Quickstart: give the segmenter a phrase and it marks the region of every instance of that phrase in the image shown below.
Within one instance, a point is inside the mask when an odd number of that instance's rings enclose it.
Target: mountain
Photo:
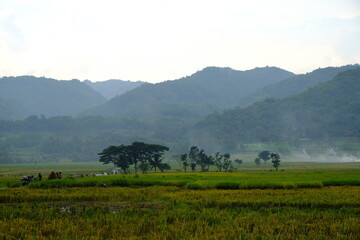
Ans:
[[[12,119],[16,117],[16,109],[15,111],[16,105],[8,101],[3,98],[0,97],[0,118],[5,119]]]
[[[297,95],[276,100],[270,99],[256,103],[246,108],[242,108],[238,107],[234,109],[225,111],[221,114],[214,114],[209,116],[204,120],[195,125],[187,134],[189,141],[194,144],[222,147],[229,149],[238,147],[240,143],[275,141],[284,141],[289,142],[301,139],[321,139],[347,137],[360,138],[360,68],[343,71],[330,81],[319,84]]]
[[[144,82],[139,81],[135,82],[119,80],[111,79],[113,80],[109,80],[101,82],[92,82],[87,80],[83,81],[93,89],[98,92],[103,96],[108,99],[110,99],[116,96],[124,94],[124,93],[133,89],[143,84]]]
[[[1,108],[0,115],[0,119],[19,119],[24,118],[30,115],[40,115],[42,114],[46,116],[69,115],[73,115],[80,111],[90,107],[104,103],[106,99],[90,87],[78,80],[64,81],[60,81],[43,77],[39,78],[32,76],[21,76],[17,77],[6,77],[0,78],[0,98],[2,99],[0,103]],[[10,115],[5,113],[10,111]]]
[[[314,86],[322,82],[328,81],[332,79],[339,73],[346,70],[357,68],[360,66],[356,64],[354,65],[349,65],[338,67],[334,67],[320,68],[309,73],[297,75],[281,81],[276,83],[270,84],[255,91],[249,94],[238,102],[240,106],[247,106],[259,101],[269,98],[283,98],[289,96],[295,95],[302,92],[306,90],[310,87]]]
[[[236,106],[239,99],[249,93],[269,84],[277,82],[295,75],[293,73],[274,67],[257,68],[245,71],[239,71],[228,68],[208,67],[189,76],[176,80],[163,82],[156,84],[144,84],[132,90],[114,98],[104,104],[85,111],[80,114],[81,116],[92,115],[98,115],[112,117],[121,117],[151,120],[168,119],[181,119],[187,121],[193,121],[198,120],[203,117],[212,112]]]

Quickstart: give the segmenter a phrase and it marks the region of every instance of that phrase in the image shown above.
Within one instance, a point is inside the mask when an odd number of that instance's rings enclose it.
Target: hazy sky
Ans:
[[[133,81],[140,80],[154,82],[180,78],[208,66],[230,67],[239,70],[244,70],[268,65],[280,67],[296,73],[303,73],[321,67],[360,63],[360,0],[250,0],[246,1],[236,0],[126,0],[98,0],[0,0],[0,76],[30,75],[51,77],[58,79],[74,79],[98,81],[114,78]]]

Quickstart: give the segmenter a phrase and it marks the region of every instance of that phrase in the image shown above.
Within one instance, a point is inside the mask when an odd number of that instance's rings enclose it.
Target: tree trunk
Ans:
[[[135,162],[134,166],[135,172],[135,176],[137,173],[137,164]]]

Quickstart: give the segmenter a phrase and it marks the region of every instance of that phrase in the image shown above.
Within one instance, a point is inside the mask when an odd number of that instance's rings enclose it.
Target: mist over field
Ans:
[[[356,162],[360,162],[360,158],[354,155],[346,153],[338,153],[332,148],[331,148],[321,153],[317,153],[310,155],[309,155],[304,148],[301,152],[291,154],[288,160],[292,161],[301,162],[320,162],[327,163],[325,162],[334,163],[345,163]]]

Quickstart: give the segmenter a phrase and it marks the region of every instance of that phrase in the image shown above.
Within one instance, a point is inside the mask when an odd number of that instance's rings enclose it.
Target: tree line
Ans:
[[[232,164],[234,162],[230,159],[231,155],[229,153],[221,154],[220,152],[216,152],[213,156],[205,154],[204,150],[200,149],[196,146],[192,146],[188,152],[180,155],[179,161],[185,173],[190,166],[191,171],[195,171],[197,166],[200,166],[200,170],[203,172],[209,171],[210,166],[215,166],[219,172],[223,172],[222,171],[226,172],[235,170]],[[280,156],[278,153],[274,153],[267,151],[261,151],[255,159],[256,165],[260,165],[260,161],[263,160],[265,163],[270,160],[273,164],[273,166],[277,171],[280,164]],[[237,159],[233,161],[240,165],[242,164],[242,159]]]
[[[142,142],[134,142],[130,145],[110,146],[97,154],[101,157],[99,161],[105,164],[111,163],[121,169],[122,173],[126,174],[130,173],[130,166],[134,167],[135,174],[137,174],[139,168],[145,174],[149,169],[153,169],[156,173],[158,169],[162,172],[171,168],[167,163],[163,163],[164,156],[165,152],[169,150],[169,148],[165,146],[156,144],[149,144]],[[215,166],[219,172],[225,172],[234,171],[233,162],[230,158],[232,156],[228,153],[223,154],[217,151],[214,155],[207,155],[204,150],[200,149],[196,146],[192,146],[188,153],[181,154],[178,161],[186,173],[188,168],[194,173],[199,165],[201,172],[208,172],[211,166]],[[272,153],[268,151],[261,151],[255,159],[255,164],[260,165],[262,159],[265,163],[270,160],[277,171],[280,164],[280,155],[277,153]],[[235,162],[242,165],[242,160],[236,158]]]
[[[232,161],[230,158],[230,154],[228,153],[222,154],[218,151],[214,156],[210,155],[207,155],[203,149],[200,149],[196,146],[192,146],[189,151],[188,153],[181,154],[180,157],[179,161],[185,173],[190,166],[191,171],[195,171],[197,166],[200,166],[200,170],[203,172],[209,171],[210,166],[215,166],[220,172],[223,171],[227,172],[233,169]]]
[[[265,166],[267,161],[271,160],[272,164],[273,162],[273,166],[278,172],[278,168],[280,165],[281,158],[279,154],[278,153],[274,153],[267,151],[262,151],[260,152],[259,152],[257,157],[256,157],[254,161],[259,167],[261,160],[263,160],[265,164]]]

